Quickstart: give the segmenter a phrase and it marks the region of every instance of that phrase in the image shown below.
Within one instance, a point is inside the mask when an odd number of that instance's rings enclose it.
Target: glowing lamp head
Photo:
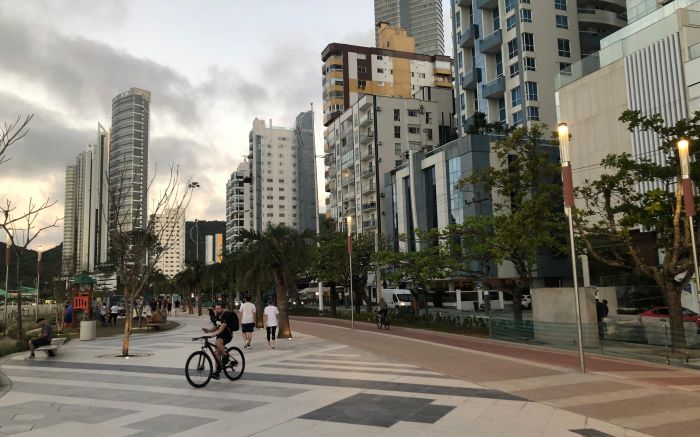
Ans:
[[[348,215],[346,219],[347,221],[347,231],[348,235],[351,235],[352,229],[352,216]]]
[[[680,164],[682,177],[687,178],[689,175],[689,141],[686,139],[680,139],[677,143]]]
[[[561,162],[566,163],[570,162],[570,154],[569,129],[567,123],[560,123],[558,126],[558,132],[560,147],[560,152]]]

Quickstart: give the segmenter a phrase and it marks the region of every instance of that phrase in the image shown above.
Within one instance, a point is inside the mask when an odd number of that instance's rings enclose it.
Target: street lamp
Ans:
[[[192,237],[192,227],[190,230],[190,240],[196,243],[196,261],[198,261],[199,247],[198,241],[199,241],[198,223],[198,219],[195,219],[196,237],[196,242]],[[192,181],[188,183],[187,187],[192,190],[193,193],[195,188],[200,188],[200,183],[196,181]]]
[[[685,139],[680,139],[677,143],[681,172],[682,191],[684,199],[685,213],[689,223],[693,258],[694,262],[694,271],[696,286],[696,294],[700,302],[700,276],[698,268],[697,252],[695,240],[694,223],[693,217],[695,214],[694,193],[692,179],[690,178],[689,159],[689,141]]]
[[[5,262],[6,266],[5,277],[5,285],[4,308],[4,324],[5,330],[4,335],[7,336],[8,334],[8,306],[9,284],[9,268],[11,263],[12,255],[12,240],[9,234],[6,236],[5,251]]]
[[[585,365],[583,343],[580,298],[578,283],[575,245],[573,227],[573,210],[574,204],[573,181],[570,157],[569,129],[567,123],[559,123],[558,130],[561,162],[565,213],[568,219],[571,258],[574,288],[575,306],[577,327],[578,345],[580,368],[581,373],[585,373]]]
[[[38,320],[39,314],[39,303],[40,281],[40,276],[42,268],[42,259],[43,245],[39,245],[37,253],[37,270],[36,301],[35,316],[35,320]]]
[[[349,259],[349,269],[350,277],[349,275],[350,289],[351,316],[351,326],[354,330],[354,301],[353,292],[352,259],[352,216],[348,215],[347,218],[347,240]]]

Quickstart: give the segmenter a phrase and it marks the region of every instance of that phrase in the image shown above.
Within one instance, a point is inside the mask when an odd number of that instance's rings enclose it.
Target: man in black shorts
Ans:
[[[41,329],[41,333],[37,338],[30,340],[28,344],[30,350],[30,354],[28,358],[33,359],[35,358],[35,349],[41,346],[50,345],[54,333],[53,328],[50,324],[48,324],[44,318],[38,318],[37,323]]]
[[[214,327],[210,328],[201,328],[204,332],[209,333],[216,337],[216,342],[215,342],[217,358],[223,356],[225,361],[228,358],[225,353],[225,345],[232,340],[233,328],[236,322],[232,314],[224,311],[222,304],[217,303],[214,310],[215,320],[216,323]],[[216,371],[211,377],[215,379],[219,379],[221,370],[220,361],[218,358],[216,361]]]

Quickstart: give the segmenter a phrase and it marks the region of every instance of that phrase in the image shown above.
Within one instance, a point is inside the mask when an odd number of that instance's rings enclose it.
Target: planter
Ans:
[[[96,336],[96,321],[80,321],[80,340],[85,341],[94,340]]]

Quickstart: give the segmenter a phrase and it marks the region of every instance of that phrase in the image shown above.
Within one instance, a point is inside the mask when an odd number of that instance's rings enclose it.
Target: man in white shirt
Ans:
[[[256,310],[255,305],[248,301],[248,300],[245,296],[242,300],[243,302],[239,309],[240,317],[241,329],[244,341],[244,348],[251,348],[252,335],[255,328],[255,316]]]
[[[112,325],[112,323],[115,327],[117,323],[117,318],[120,311],[120,308],[116,303],[110,307],[110,325]]]
[[[279,311],[272,301],[270,300],[264,310],[264,324],[266,328],[267,332],[267,338],[268,344],[273,350],[275,347],[275,342],[276,332],[278,324],[278,319]]]

